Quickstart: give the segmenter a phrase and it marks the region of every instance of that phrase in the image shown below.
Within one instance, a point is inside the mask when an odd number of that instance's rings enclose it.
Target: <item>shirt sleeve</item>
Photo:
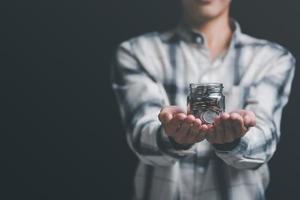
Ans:
[[[169,105],[169,100],[165,90],[161,81],[158,81],[155,75],[151,74],[133,52],[132,47],[129,42],[122,43],[117,50],[112,67],[112,86],[119,105],[123,124],[126,130],[126,137],[130,147],[139,158],[143,162],[147,164],[163,166],[174,164],[180,157],[186,156],[194,153],[192,148],[185,150],[178,150],[173,147],[172,143],[164,131],[158,119],[158,115],[162,107]]]
[[[272,60],[274,61],[270,63],[270,67],[264,75],[259,81],[250,87],[248,94],[246,98],[246,103],[244,109],[253,111],[256,116],[257,125],[249,129],[245,136],[241,138],[238,144],[230,151],[226,151],[215,148],[216,154],[229,165],[239,169],[254,169],[269,161],[275,151],[280,135],[280,124],[282,111],[288,100],[295,69],[295,60],[291,54],[288,52]]]

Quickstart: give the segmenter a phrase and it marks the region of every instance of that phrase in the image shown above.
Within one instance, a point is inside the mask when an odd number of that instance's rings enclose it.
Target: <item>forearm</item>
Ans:
[[[215,148],[216,154],[225,162],[229,165],[236,168],[241,169],[254,169],[267,162],[271,158],[275,151],[277,143],[278,133],[271,128],[264,128],[258,124],[256,127],[252,127],[245,136],[241,138],[236,146],[232,149],[228,151]]]
[[[276,150],[276,146],[280,137],[280,127],[282,111],[288,100],[294,75],[295,65],[295,61],[291,54],[284,53],[272,62],[265,73],[258,76],[253,85],[250,86],[249,92],[246,98],[244,110],[249,110],[255,113],[257,122],[256,126],[251,128],[241,139],[237,146],[230,151],[221,151],[216,149],[216,154],[228,164],[234,167],[243,169],[252,168],[256,168],[270,160]]]
[[[193,154],[193,152],[189,149],[183,150],[185,149],[175,149],[174,145],[170,139],[166,134],[162,126],[159,121],[155,119],[155,115],[147,115],[139,119],[139,123],[136,123],[133,129],[127,131],[127,140],[131,148],[134,152],[140,159],[143,162],[151,165],[166,166],[174,164],[179,159],[186,156]]]

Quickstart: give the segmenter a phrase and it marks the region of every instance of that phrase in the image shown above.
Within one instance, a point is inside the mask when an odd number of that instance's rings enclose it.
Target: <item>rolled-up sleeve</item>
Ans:
[[[182,151],[175,150],[160,123],[158,119],[158,115],[162,107],[169,105],[169,100],[165,90],[160,80],[159,82],[154,74],[149,72],[144,65],[133,53],[130,42],[123,42],[118,48],[115,55],[112,66],[112,86],[119,105],[122,119],[126,132],[127,140],[130,147],[140,159],[143,162],[147,164],[164,166],[174,164],[179,158],[193,153],[190,149]]]
[[[215,149],[217,155],[228,164],[236,168],[245,169],[257,168],[268,161],[274,153],[280,136],[280,124],[283,107],[287,104],[295,69],[295,59],[289,52],[285,52],[272,61],[266,72],[255,84],[250,87],[248,94],[246,97],[246,101],[244,109],[249,110],[254,112],[256,116],[257,125],[251,128],[239,142],[235,148],[229,151],[223,151]]]

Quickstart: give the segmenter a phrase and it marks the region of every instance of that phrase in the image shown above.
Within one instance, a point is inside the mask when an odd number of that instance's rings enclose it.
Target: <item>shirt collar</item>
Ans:
[[[162,39],[166,42],[172,42],[180,40],[183,40],[189,43],[203,44],[205,43],[203,35],[201,33],[194,30],[189,27],[184,22],[180,22],[175,29],[172,30],[163,34],[162,37]],[[242,34],[241,29],[239,24],[236,20],[232,19],[230,19],[232,29],[234,30],[231,43],[236,43]]]

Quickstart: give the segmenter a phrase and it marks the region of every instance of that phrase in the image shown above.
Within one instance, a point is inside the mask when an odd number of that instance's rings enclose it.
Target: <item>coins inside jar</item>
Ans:
[[[225,98],[223,94],[222,93],[223,88],[223,84],[219,83],[208,83],[206,84],[190,84],[188,99],[188,109],[195,117],[199,118],[202,122],[206,124],[210,124],[214,122],[214,118],[224,111],[225,107]]]

